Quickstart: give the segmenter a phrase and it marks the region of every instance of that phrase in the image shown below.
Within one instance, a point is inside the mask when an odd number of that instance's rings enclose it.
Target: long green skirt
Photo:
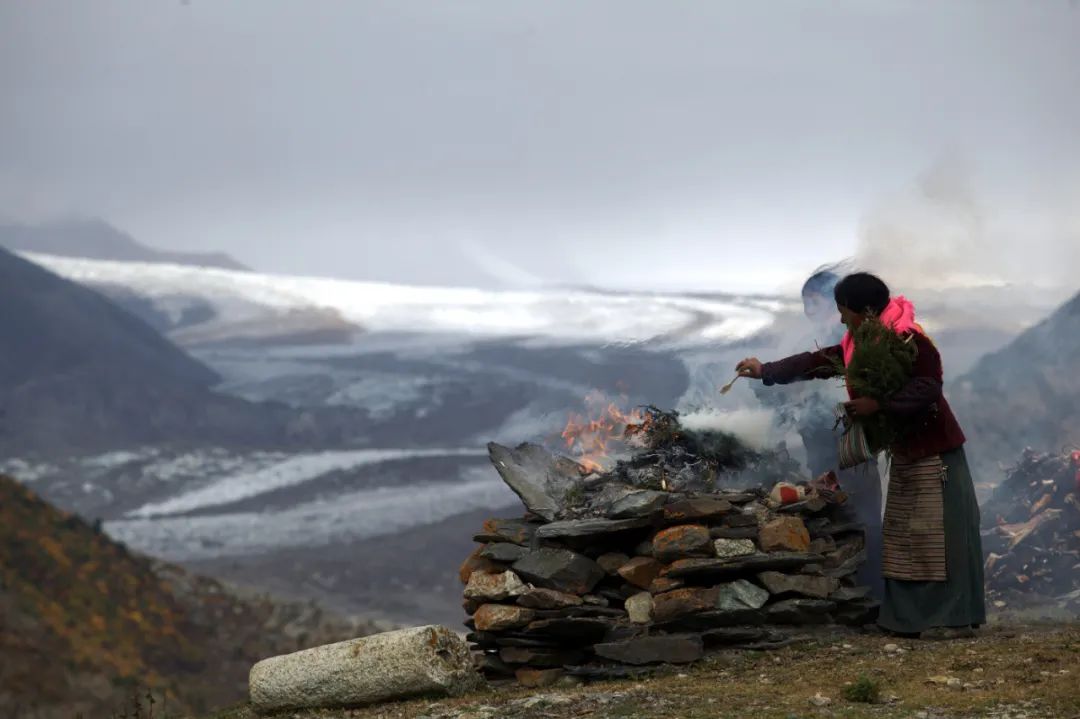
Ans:
[[[885,591],[878,621],[879,625],[892,632],[915,633],[937,627],[970,627],[985,624],[983,557],[981,546],[979,511],[971,475],[963,448],[941,454],[947,469],[947,479],[943,488],[944,525],[946,560],[946,582],[907,581],[885,578]]]

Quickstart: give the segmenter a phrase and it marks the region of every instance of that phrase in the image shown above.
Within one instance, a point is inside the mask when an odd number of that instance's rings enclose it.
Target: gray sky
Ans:
[[[73,213],[101,216],[152,245],[177,249],[224,250],[261,270],[426,283],[494,285],[562,282],[630,286],[762,289],[856,249],[860,236],[881,239],[958,221],[952,209],[924,192],[928,168],[955,167],[981,213],[957,246],[994,245],[983,262],[1014,269],[1018,246],[1066,252],[1080,234],[1080,8],[1070,0],[947,2],[840,2],[434,1],[275,2],[270,0],[92,1],[5,0],[0,8],[0,215],[29,220]],[[867,231],[890,221],[893,232]]]

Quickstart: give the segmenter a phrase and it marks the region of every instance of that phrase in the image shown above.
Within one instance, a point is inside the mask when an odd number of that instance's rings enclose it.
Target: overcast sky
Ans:
[[[151,245],[176,249],[225,250],[259,270],[424,283],[495,285],[586,282],[619,286],[769,289],[819,264],[855,252],[860,236],[897,238],[897,233],[867,231],[883,221],[906,228],[961,222],[947,205],[925,213],[926,177],[945,173],[964,186],[963,212],[979,207],[960,244],[970,250],[988,232],[1001,239],[994,262],[1008,271],[1017,248],[1067,251],[1080,232],[1080,8],[1071,0],[947,2],[699,2],[611,0],[274,2],[270,0],[88,1],[4,0],[0,13],[0,214],[25,221],[73,214],[101,216]],[[965,254],[943,260],[963,265]]]

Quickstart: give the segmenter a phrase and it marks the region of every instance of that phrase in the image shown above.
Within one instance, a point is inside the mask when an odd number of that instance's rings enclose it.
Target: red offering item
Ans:
[[[777,504],[783,505],[798,502],[805,498],[806,492],[804,487],[785,482],[778,482],[773,488],[770,494],[770,498]]]

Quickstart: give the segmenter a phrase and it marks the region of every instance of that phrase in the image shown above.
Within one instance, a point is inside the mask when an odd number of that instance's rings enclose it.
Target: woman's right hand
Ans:
[[[754,356],[743,360],[738,363],[735,369],[740,376],[756,379],[762,379],[762,362]]]

